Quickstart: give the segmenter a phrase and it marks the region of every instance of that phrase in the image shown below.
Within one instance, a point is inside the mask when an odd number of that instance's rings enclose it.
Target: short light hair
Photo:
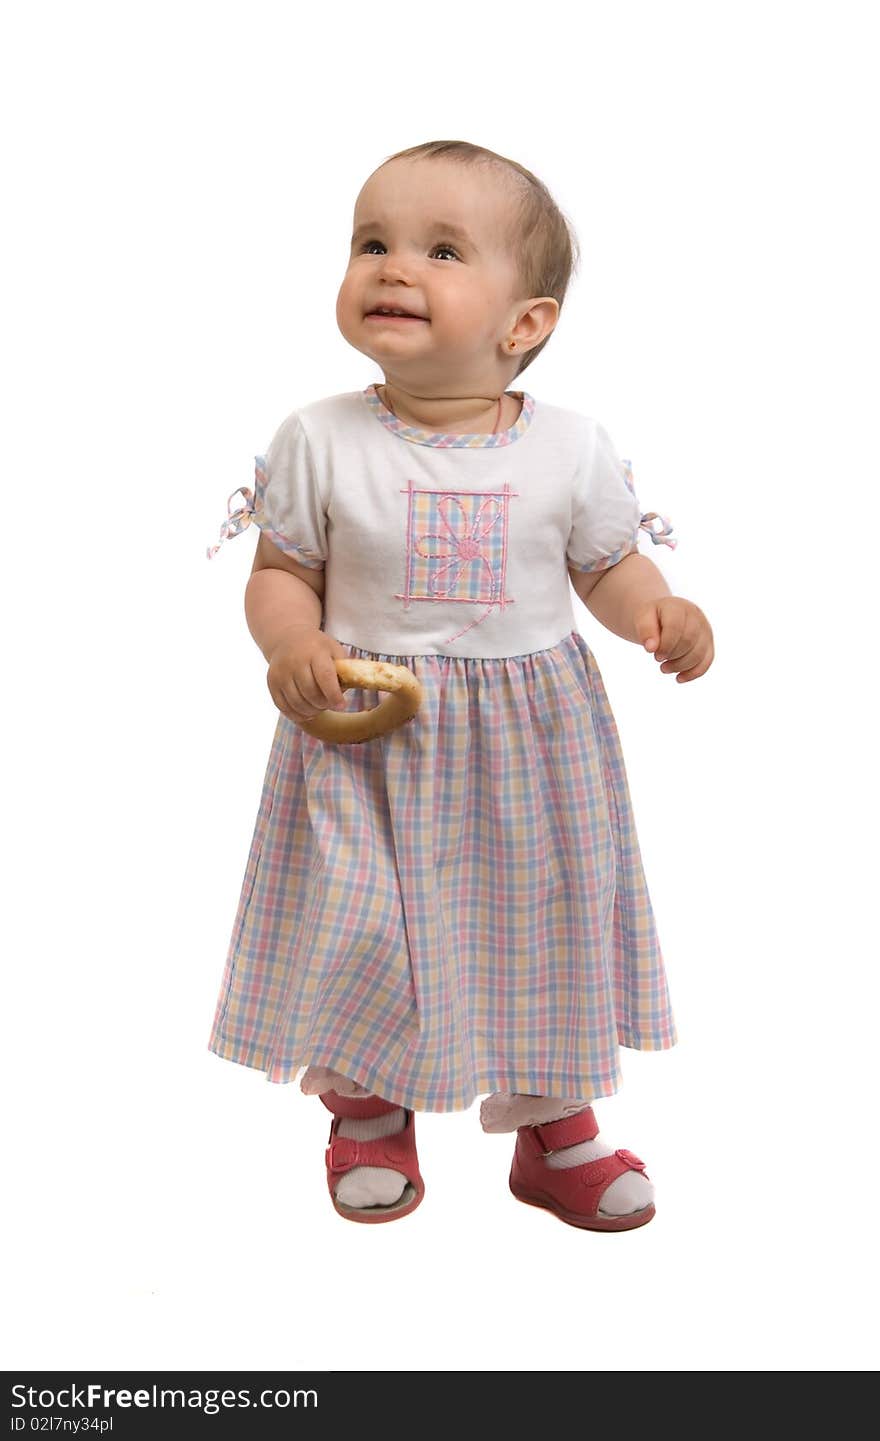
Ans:
[[[464,165],[490,167],[506,185],[512,204],[512,229],[505,241],[517,271],[521,293],[524,298],[550,296],[558,302],[560,313],[572,277],[580,262],[580,249],[574,228],[553,198],[545,184],[518,162],[483,147],[464,141],[431,141],[399,151],[383,160],[382,165],[398,159],[445,158]],[[552,333],[523,355],[513,376],[518,376],[533,362],[551,337]]]

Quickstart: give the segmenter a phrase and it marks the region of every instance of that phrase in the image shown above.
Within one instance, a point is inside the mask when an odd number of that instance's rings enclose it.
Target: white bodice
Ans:
[[[429,432],[403,424],[387,409],[373,386],[320,399],[293,411],[280,425],[265,455],[256,457],[256,491],[251,503],[229,517],[257,523],[269,539],[307,568],[325,568],[323,629],[338,640],[371,652],[404,657],[425,654],[494,658],[525,654],[553,647],[575,627],[568,567],[588,572],[609,567],[637,548],[640,527],[671,547],[668,522],[659,533],[646,523],[634,491],[629,463],[619,458],[605,429],[590,416],[537,401],[523,391],[521,413],[511,429],[491,434],[460,435]]]

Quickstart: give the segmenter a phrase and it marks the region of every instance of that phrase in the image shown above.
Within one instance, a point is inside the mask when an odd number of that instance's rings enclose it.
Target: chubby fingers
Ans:
[[[648,603],[639,608],[633,617],[633,621],[638,643],[642,645],[649,651],[655,652],[659,649],[661,636],[661,624],[657,603]]]
[[[711,628],[701,610],[691,602],[672,597],[662,603],[661,636],[655,657],[664,673],[676,673],[677,681],[684,682],[696,679],[707,671],[714,657],[714,648]]]
[[[345,710],[345,702],[333,659],[327,655],[320,655],[306,662],[279,680],[270,674],[268,678],[270,691],[277,707],[290,719],[296,721],[309,720],[322,711],[331,707],[337,710]]]
[[[345,709],[345,701],[336,668],[334,658],[329,654],[323,653],[313,660],[312,665],[313,680],[317,691],[317,701],[319,709],[332,708],[338,710]]]

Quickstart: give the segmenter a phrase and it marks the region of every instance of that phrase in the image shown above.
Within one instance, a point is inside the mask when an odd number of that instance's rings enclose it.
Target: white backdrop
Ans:
[[[10,1367],[635,1370],[859,1370],[872,1366],[876,1100],[876,716],[873,708],[878,304],[874,7],[853,3],[652,3],[308,8],[285,3],[81,3],[7,9],[0,49],[4,134],[3,464],[5,495],[4,1057],[13,1171],[3,1195]],[[382,377],[336,330],[334,311],[357,189],[392,150],[433,138],[465,138],[516,158],[543,178],[576,227],[584,258],[554,337],[519,382],[537,398],[597,416],[632,465],[642,507],[671,516],[679,549],[640,544],[677,592],[699,603],[714,626],[717,657],[708,675],[684,687],[573,603],[616,713],[682,1043],[672,1053],[624,1053],[625,1088],[597,1110],[607,1138],[644,1156],[659,1193],[655,1222],[627,1236],[586,1235],[513,1200],[506,1189],[512,1138],[483,1136],[476,1111],[417,1120],[426,1199],[413,1217],[383,1228],[346,1225],[330,1208],[322,1164],[329,1118],[319,1103],[209,1054],[206,1046],[276,716],[242,608],[255,530],[205,560],[234,491],[291,408]]]

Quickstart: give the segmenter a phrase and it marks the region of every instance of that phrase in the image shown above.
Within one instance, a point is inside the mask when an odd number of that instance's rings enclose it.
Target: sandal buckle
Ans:
[[[646,1174],[646,1163],[634,1153],[630,1150],[623,1148],[618,1148],[615,1153],[630,1169]]]
[[[356,1165],[359,1157],[359,1148],[356,1141],[347,1137],[336,1137],[327,1148],[325,1155],[325,1163],[328,1170],[334,1172],[345,1171]]]

